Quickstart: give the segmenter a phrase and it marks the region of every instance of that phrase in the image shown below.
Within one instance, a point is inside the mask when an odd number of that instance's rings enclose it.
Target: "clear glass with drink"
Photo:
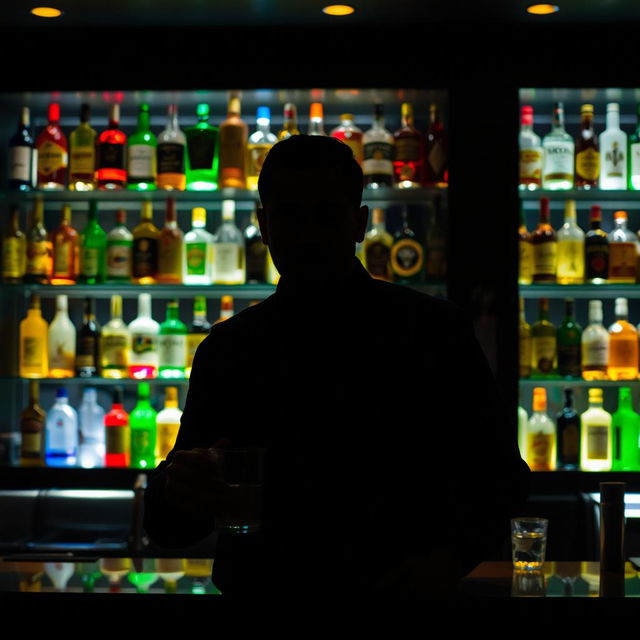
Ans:
[[[545,558],[547,536],[548,520],[541,518],[526,518],[515,518],[511,520],[512,559],[514,568],[518,570],[542,570]]]

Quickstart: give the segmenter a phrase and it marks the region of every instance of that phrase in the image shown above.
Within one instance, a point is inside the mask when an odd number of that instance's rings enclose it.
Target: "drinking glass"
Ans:
[[[512,562],[516,570],[541,570],[545,560],[548,520],[543,518],[536,518],[525,517],[511,519]]]

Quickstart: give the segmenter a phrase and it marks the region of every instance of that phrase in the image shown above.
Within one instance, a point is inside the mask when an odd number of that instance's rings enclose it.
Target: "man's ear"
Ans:
[[[356,217],[356,239],[355,237],[356,242],[363,242],[366,232],[368,224],[369,216],[369,209],[367,205],[362,205],[357,212]]]
[[[267,225],[266,214],[264,210],[261,206],[258,206],[256,211],[263,243],[268,246],[269,245],[269,241]]]

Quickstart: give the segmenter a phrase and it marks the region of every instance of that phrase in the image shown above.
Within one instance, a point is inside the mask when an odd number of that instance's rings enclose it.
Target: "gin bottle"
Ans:
[[[544,155],[542,181],[543,188],[550,190],[567,190],[574,187],[574,161],[575,145],[572,137],[566,132],[564,124],[564,110],[562,102],[557,102],[553,111],[552,130],[543,138],[543,151]]]
[[[604,190],[627,189],[627,161],[626,157],[627,147],[627,135],[620,128],[619,103],[610,103],[607,105],[606,130],[600,135],[600,140],[602,163],[599,186]]]

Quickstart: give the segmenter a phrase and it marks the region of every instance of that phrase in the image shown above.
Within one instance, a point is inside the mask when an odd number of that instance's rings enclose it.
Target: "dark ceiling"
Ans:
[[[219,0],[2,0],[2,26],[58,25],[63,26],[147,25],[167,26],[178,25],[182,26],[283,25],[292,24],[322,26],[344,25],[361,26],[371,25],[418,24],[465,22],[519,24],[541,24],[619,22],[634,22],[640,19],[640,3],[636,0],[556,0],[561,11],[549,16],[531,16],[524,9],[534,1],[520,0],[355,0],[351,3],[357,11],[350,16],[338,18],[327,16],[320,11],[331,0]],[[32,16],[28,9],[37,5],[53,6],[64,11],[63,17],[53,20],[46,20]]]

